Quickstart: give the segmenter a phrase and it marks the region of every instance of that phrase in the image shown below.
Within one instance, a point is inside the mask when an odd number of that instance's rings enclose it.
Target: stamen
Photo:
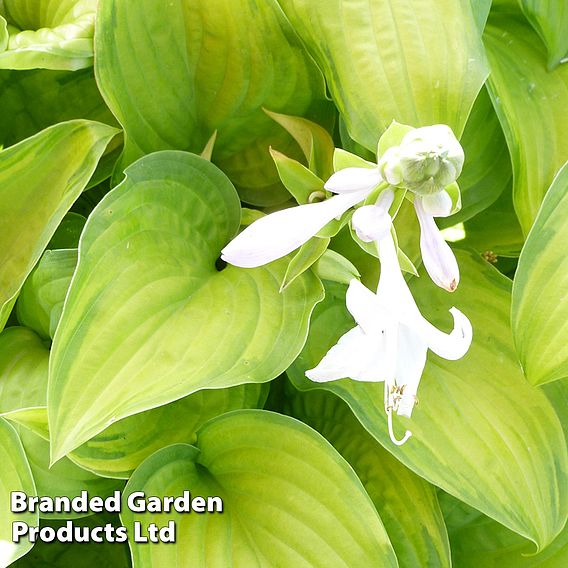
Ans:
[[[387,409],[388,429],[391,440],[396,446],[401,446],[410,438],[412,434],[410,431],[406,430],[404,437],[400,440],[397,439],[394,433],[393,429],[392,408]]]

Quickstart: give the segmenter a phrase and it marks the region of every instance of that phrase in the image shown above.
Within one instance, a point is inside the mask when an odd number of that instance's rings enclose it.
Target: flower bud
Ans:
[[[427,195],[439,192],[456,180],[460,174],[463,166],[464,158],[463,150],[450,128],[445,125],[434,125],[413,130],[404,137],[398,149],[398,166],[402,180],[402,184],[408,189],[419,195]],[[396,168],[392,164],[390,168]]]
[[[401,184],[403,180],[400,166],[399,147],[390,147],[380,158],[378,162],[378,170],[383,180],[393,186],[397,186]]]

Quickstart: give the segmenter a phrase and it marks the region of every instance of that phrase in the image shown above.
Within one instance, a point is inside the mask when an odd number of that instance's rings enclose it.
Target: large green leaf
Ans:
[[[130,568],[130,553],[126,543],[122,543],[104,541],[99,543],[94,541],[86,542],[62,542],[56,540],[52,542],[39,542],[34,545],[33,549],[15,563],[11,568]],[[91,530],[97,527],[103,527],[109,524],[115,527],[121,526],[117,515],[103,513],[72,521],[75,527],[85,527]],[[66,525],[66,521],[48,521],[42,520],[41,527],[49,526],[56,530]]]
[[[80,495],[85,489],[92,496],[108,497],[115,490],[121,489],[124,483],[120,481],[101,477],[79,467],[68,459],[63,459],[50,468],[50,443],[21,425],[17,429],[30,466],[38,495],[53,497],[58,496],[65,496],[72,498]],[[40,518],[56,518],[71,519],[87,515],[90,513],[40,513]]]
[[[224,389],[202,390],[174,402],[128,417],[113,424],[69,454],[69,458],[82,467],[104,476],[127,479],[140,463],[160,448],[176,443],[193,443],[200,426],[211,418],[232,410],[261,407],[266,397],[266,385],[246,384]]]
[[[441,500],[446,515],[454,565],[460,568],[562,568],[568,564],[568,524],[556,539],[542,552],[534,555],[534,545],[488,517],[456,500],[450,500],[447,494]]]
[[[75,120],[50,127],[36,135],[0,152],[0,215],[4,221],[0,235],[0,328],[2,328],[9,314],[9,307],[15,300],[21,286],[40,256],[63,217],[84,188],[107,144],[117,131],[113,128],[99,123],[82,120]]]
[[[385,526],[400,565],[410,567],[447,567],[451,565],[448,537],[434,488],[407,468],[389,453],[361,426],[348,407],[340,398],[323,391],[319,390],[303,394],[286,392],[286,408],[295,416],[314,428],[327,438],[355,470],[372,500]]]
[[[70,287],[52,349],[48,395],[53,458],[58,459],[117,420],[172,401],[202,389],[221,388],[245,383],[269,381],[286,369],[304,345],[310,313],[323,293],[320,281],[310,272],[303,273],[281,294],[279,290],[289,258],[250,271],[229,266],[219,272],[215,265],[221,249],[239,228],[240,208],[237,193],[223,173],[205,159],[183,152],[164,151],[143,158],[127,170],[127,179],[103,199],[87,221],[79,247],[79,262]]]
[[[36,68],[74,70],[91,66],[93,62],[93,41],[94,25],[97,0],[3,0],[0,7],[9,24],[8,29],[9,35],[7,48],[0,51],[0,68],[9,69],[32,69]]]
[[[520,0],[520,5],[525,15],[546,46],[548,53],[548,66],[549,70],[555,68],[568,54],[568,4],[563,0]]]
[[[0,333],[0,414],[33,407],[45,406],[49,352],[38,335],[31,330],[23,327],[8,327]]]
[[[499,256],[512,257],[518,257],[523,246],[524,238],[520,225],[513,206],[512,185],[510,182],[495,203],[482,211],[464,223],[465,240],[459,245],[474,249],[481,253],[490,251]]]
[[[397,566],[397,561],[379,517],[355,473],[341,457],[321,436],[299,421],[266,411],[236,411],[210,421],[199,432],[196,446],[173,445],[156,452],[135,471],[125,490],[126,497],[136,491],[144,491],[146,495],[180,495],[189,488],[193,496],[220,496],[223,500],[223,514],[134,514],[123,505],[121,519],[132,535],[134,521],[140,521],[144,530],[151,521],[161,526],[171,519],[177,524],[177,542],[166,546],[131,543],[134,566],[207,567],[243,566],[250,567],[291,566],[297,567],[374,566]]]
[[[20,71],[0,70],[0,108],[2,108],[2,119],[0,123],[0,143],[6,147],[22,140],[56,123],[79,118],[93,120],[114,126],[119,124],[106,106],[97,88],[92,68],[74,72],[41,70]]]
[[[275,0],[266,0],[261,3],[244,0],[177,0],[165,3],[159,0],[141,0],[135,3],[115,0],[101,0],[97,23],[96,50],[96,71],[102,94],[125,129],[126,143],[123,165],[127,165],[143,155],[157,150],[178,149],[200,153],[212,134],[218,132],[212,159],[229,175],[247,201],[264,205],[286,201],[287,193],[281,185],[268,150],[270,145],[293,158],[302,154],[288,133],[265,113],[262,108],[291,115],[312,114],[313,101],[325,98],[322,75],[301,47],[299,41]]]
[[[510,157],[502,130],[488,93],[485,87],[480,93],[470,115],[460,142],[464,149],[466,158],[463,169],[458,181],[461,194],[462,204],[460,211],[449,217],[439,219],[440,226],[447,227],[471,218],[494,203],[511,182],[512,172]]]
[[[45,406],[49,352],[35,333],[23,327],[9,327],[0,334],[0,414],[13,421],[24,409],[36,409]],[[82,469],[67,459],[62,460],[49,469],[50,448],[49,443],[31,430],[17,425],[17,430],[31,469],[38,494],[50,496],[65,495],[71,497],[79,495],[82,490],[88,490],[91,495],[107,495],[120,485],[114,480],[104,479]],[[77,515],[64,513],[59,515],[46,514],[50,517],[59,516],[66,518],[72,518]]]
[[[475,255],[459,251],[457,255],[461,273],[460,287],[451,296],[434,286],[422,270],[421,277],[412,281],[412,291],[424,313],[434,324],[445,328],[449,323],[448,309],[454,304],[470,318],[474,331],[474,339],[468,354],[460,361],[447,361],[431,355],[424,371],[419,393],[420,403],[414,411],[412,421],[398,417],[397,429],[409,428],[414,435],[403,447],[396,447],[389,440],[383,402],[383,384],[361,383],[344,379],[328,383],[324,386],[345,400],[366,429],[385,447],[407,466],[424,478],[543,547],[550,543],[564,526],[568,509],[568,459],[565,439],[558,417],[542,392],[528,384],[522,375],[513,346],[509,321],[511,282]],[[335,300],[329,295],[314,315],[310,336],[302,354],[287,372],[300,389],[322,388],[303,377],[305,370],[314,367],[340,334],[353,326],[340,294]]]
[[[60,250],[47,250],[26,280],[19,295],[16,305],[17,314],[19,322],[35,331],[42,337],[46,339],[53,337],[61,314],[66,293],[77,263],[77,249],[62,249]]]
[[[513,288],[512,321],[515,343],[524,372],[530,382],[534,384],[541,384],[568,376],[568,344],[567,337],[568,305],[566,301],[568,293],[568,259],[566,245],[568,238],[568,164],[560,172],[552,184],[546,196],[520,256]]]
[[[374,152],[381,134],[393,120],[415,126],[443,123],[450,125],[458,135],[462,132],[474,101],[487,75],[487,70],[480,37],[469,0],[278,0],[309,50],[324,72],[333,98],[343,117],[352,138]]]
[[[16,491],[22,491],[29,495],[36,495],[36,490],[28,462],[19,438],[14,428],[4,419],[0,416],[0,454],[2,461],[2,466],[0,470],[0,516],[0,566],[7,566],[27,552],[33,545],[25,539],[18,543],[12,542],[12,522],[21,521],[33,526],[38,526],[38,513],[12,513],[10,504],[11,492]]]
[[[523,232],[527,234],[539,209],[543,197],[558,170],[568,159],[568,115],[565,110],[568,105],[568,67],[562,65],[552,72],[548,72],[546,66],[546,51],[538,36],[520,14],[496,12],[489,20],[485,33],[485,41],[492,72],[489,81],[489,86],[496,110],[503,127],[512,159],[514,178],[514,204]]]

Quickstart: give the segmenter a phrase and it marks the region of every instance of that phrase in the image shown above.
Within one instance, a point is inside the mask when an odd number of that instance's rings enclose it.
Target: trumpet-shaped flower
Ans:
[[[255,221],[227,245],[222,251],[222,259],[229,263],[240,267],[249,268],[260,266],[282,257],[299,247],[320,231],[327,223],[340,216],[351,207],[364,200],[370,192],[383,181],[376,166],[368,168],[347,168],[334,173],[325,184],[325,189],[337,195],[321,202],[302,205],[273,213]]]
[[[441,332],[422,316],[402,275],[398,261],[395,244],[389,231],[383,232],[378,242],[381,271],[377,294],[373,293],[356,280],[351,281],[346,298],[347,307],[355,320],[357,325],[341,337],[336,345],[332,347],[316,367],[306,372],[306,376],[315,382],[325,382],[345,378],[361,381],[385,382],[385,409],[388,417],[389,433],[394,443],[399,445],[405,442],[411,434],[407,431],[402,441],[397,440],[392,429],[392,412],[410,418],[416,401],[416,394],[425,363],[428,348],[445,359],[453,360],[461,358],[468,351],[472,338],[472,327],[466,316],[454,307],[450,309],[454,322],[454,330],[448,334]],[[360,215],[356,230],[362,233],[371,233],[369,228],[359,226],[362,219],[364,225],[371,216]],[[386,214],[388,202],[385,198],[383,203],[375,207],[382,210],[374,213],[375,217]]]

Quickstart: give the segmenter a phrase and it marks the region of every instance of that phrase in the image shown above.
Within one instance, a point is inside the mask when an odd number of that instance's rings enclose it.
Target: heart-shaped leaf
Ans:
[[[9,69],[29,69],[40,68],[60,70],[75,70],[91,66],[93,62],[93,41],[94,25],[97,0],[3,0],[1,7],[9,24],[8,29],[9,35],[7,48],[0,51],[0,68]]]
[[[165,3],[160,0],[140,0],[135,3],[112,0],[100,0],[96,40],[97,61],[95,66],[101,93],[125,129],[127,139],[122,165],[127,165],[143,155],[157,150],[178,149],[201,152],[214,131],[218,132],[212,159],[228,174],[246,201],[262,205],[286,201],[287,193],[280,183],[268,149],[271,145],[292,158],[300,158],[301,152],[290,135],[264,112],[263,108],[291,115],[310,115],[317,119],[319,103],[325,98],[324,83],[320,72],[306,53],[275,0],[253,3],[247,0],[177,0]]]
[[[374,152],[380,135],[393,120],[416,127],[440,123],[449,124],[459,136],[462,132],[473,103],[487,75],[484,53],[470,2],[450,0],[372,0],[364,2],[353,2],[346,0],[279,0],[284,11],[325,75],[333,98],[345,121],[350,134],[355,140]],[[452,21],[452,26],[442,26],[441,21]]]
[[[0,216],[4,219],[0,236],[0,328],[2,328],[23,282],[39,258],[63,217],[86,185],[110,139],[117,133],[116,129],[99,123],[82,120],[64,122],[51,127],[36,135],[0,152]]]
[[[12,539],[12,522],[20,521],[36,527],[38,523],[38,513],[11,513],[11,492],[20,491],[32,496],[37,494],[30,468],[23,448],[16,431],[4,418],[0,417],[0,455],[2,459],[2,466],[0,470],[0,521],[0,566],[7,566],[23,555],[33,546],[26,538],[15,544]]]
[[[215,265],[221,249],[239,228],[240,206],[236,191],[222,172],[205,159],[183,152],[164,151],[143,158],[127,170],[127,180],[104,197],[87,221],[79,247],[79,260],[52,347],[48,396],[53,458],[58,459],[117,420],[175,400],[196,391],[270,380],[287,368],[304,345],[310,313],[323,294],[320,281],[310,272],[303,273],[281,294],[279,290],[289,258],[250,271],[229,266],[219,272]]]
[[[361,425],[348,407],[340,398],[322,390],[300,393],[287,390],[285,409],[324,435],[355,470],[372,500],[384,524],[401,566],[432,566],[447,567],[451,565],[448,537],[434,488],[407,468],[383,448]]]
[[[558,174],[547,193],[521,254],[513,286],[512,323],[515,343],[525,375],[532,384],[541,384],[568,376],[568,344],[565,324],[568,319],[568,307],[566,300],[568,293],[568,258],[566,254],[566,244],[568,237],[568,166],[564,166]]]
[[[542,200],[555,175],[568,158],[568,115],[565,110],[568,105],[568,67],[562,65],[552,72],[548,71],[546,65],[547,54],[543,43],[519,12],[518,14],[497,12],[489,18],[484,37],[492,72],[488,83],[497,114],[502,124],[509,148],[513,165],[514,183],[513,197],[516,212],[525,236],[529,230],[539,209]]]
[[[426,317],[442,328],[449,324],[448,309],[454,304],[470,318],[474,331],[474,339],[468,354],[460,361],[448,361],[431,355],[423,374],[419,392],[420,403],[414,411],[411,421],[398,416],[400,429],[409,428],[414,436],[402,447],[394,446],[389,439],[383,400],[383,383],[360,383],[344,379],[319,386],[304,378],[304,371],[314,367],[342,333],[355,325],[344,307],[344,299],[336,293],[336,300],[329,294],[315,313],[308,341],[302,353],[287,372],[299,389],[326,388],[345,400],[363,425],[383,446],[417,474],[534,542],[541,549],[551,542],[564,526],[568,509],[568,458],[565,438],[558,417],[542,392],[528,384],[522,375],[513,346],[509,321],[511,282],[475,255],[459,251],[457,256],[461,274],[460,286],[451,296],[433,285],[422,270],[421,277],[412,281],[412,292]]]
[[[166,546],[131,543],[134,568],[152,565],[176,568],[210,566],[292,566],[300,568],[342,566],[397,566],[397,561],[379,517],[355,473],[328,442],[303,423],[275,413],[249,410],[232,412],[210,421],[199,432],[196,446],[173,445],[156,452],[136,470],[125,488],[124,497],[140,490],[154,496],[179,495],[188,489],[192,496],[219,496],[223,501],[223,514],[135,514],[123,503],[121,519],[132,535],[134,522],[139,521],[143,528],[154,521],[160,527],[171,519],[176,523],[177,543]]]
[[[16,304],[17,315],[19,322],[33,330],[45,339],[53,337],[58,324],[67,290],[77,263],[77,249],[63,249],[61,250],[47,250],[24,283]]]

